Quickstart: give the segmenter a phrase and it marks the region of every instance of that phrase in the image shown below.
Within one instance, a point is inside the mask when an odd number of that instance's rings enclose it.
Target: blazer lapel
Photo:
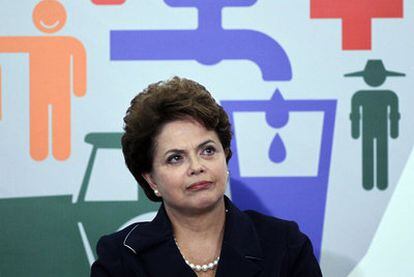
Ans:
[[[250,259],[237,252],[235,249],[228,244],[223,244],[219,265],[217,269],[217,277],[225,276],[229,276],[248,277],[257,276],[262,270],[261,264],[261,259],[256,259],[254,258]]]
[[[220,260],[216,276],[242,276],[240,277],[257,276],[262,270],[262,264],[263,256],[260,242],[255,229],[253,223],[249,217],[232,204],[230,200],[226,198],[226,207],[227,211],[224,236]]]

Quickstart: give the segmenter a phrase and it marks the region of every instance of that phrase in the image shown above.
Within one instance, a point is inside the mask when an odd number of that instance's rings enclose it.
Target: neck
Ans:
[[[225,211],[224,198],[221,198],[215,205],[204,211],[195,213],[181,212],[166,205],[165,208],[172,225],[175,238],[179,241],[190,241],[194,239],[199,242],[204,240],[205,241],[216,242],[221,243],[224,228],[225,216],[226,218]]]
[[[182,256],[190,263],[201,265],[205,265],[213,262],[220,254],[224,234],[225,214],[225,209],[224,198],[222,197],[214,206],[203,212],[191,213],[181,213],[176,210],[170,208],[166,205],[166,210],[172,224],[174,234],[178,249]]]
[[[197,236],[198,240],[201,238],[208,238],[217,237],[221,233],[224,228],[225,216],[225,211],[224,198],[221,198],[214,206],[207,209],[203,211],[199,211],[195,213],[182,212],[175,209],[171,208],[166,205],[165,206],[166,211],[171,221],[175,237],[179,240],[182,238],[186,238],[185,240],[192,236]]]

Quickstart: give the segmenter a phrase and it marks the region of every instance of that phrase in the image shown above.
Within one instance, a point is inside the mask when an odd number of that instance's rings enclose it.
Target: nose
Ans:
[[[197,175],[205,172],[205,168],[201,161],[199,157],[192,157],[190,161],[189,170],[189,175]]]

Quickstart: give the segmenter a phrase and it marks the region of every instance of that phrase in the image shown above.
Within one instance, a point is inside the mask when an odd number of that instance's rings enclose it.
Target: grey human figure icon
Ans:
[[[385,190],[388,186],[388,136],[394,139],[399,136],[399,123],[400,117],[398,101],[398,97],[396,93],[390,90],[376,90],[361,90],[356,92],[352,98],[352,110],[350,116],[352,126],[351,129],[352,136],[355,140],[362,136],[362,180],[364,189],[371,190],[374,186],[375,182],[379,190]],[[367,84],[372,87],[379,87],[384,83],[387,77],[402,77],[406,74],[385,70],[382,60],[368,60],[366,65],[363,71],[345,74],[344,77],[362,77]],[[376,182],[373,180],[376,175]]]

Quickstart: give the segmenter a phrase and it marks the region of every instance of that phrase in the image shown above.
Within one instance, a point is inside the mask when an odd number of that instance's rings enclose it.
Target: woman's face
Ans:
[[[228,172],[225,152],[215,131],[208,130],[202,125],[195,120],[188,119],[173,121],[164,125],[155,140],[155,144],[153,164],[153,168],[151,172],[143,175],[153,189],[159,192],[158,196],[162,197],[166,207],[181,211],[191,212],[204,210],[212,207],[220,201],[224,195]]]

